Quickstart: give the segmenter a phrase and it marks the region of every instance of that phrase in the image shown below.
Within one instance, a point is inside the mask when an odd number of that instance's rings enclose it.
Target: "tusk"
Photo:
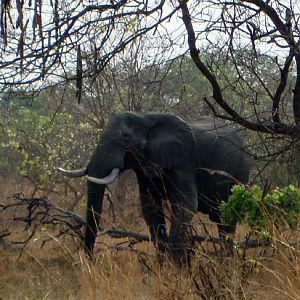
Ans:
[[[62,173],[66,176],[71,177],[81,177],[87,174],[87,167],[81,168],[82,169],[72,170],[66,170],[62,168],[61,169],[59,166],[58,171]]]
[[[118,177],[120,170],[119,168],[114,168],[109,175],[103,178],[97,178],[89,176],[87,176],[87,180],[89,180],[89,181],[97,184],[106,185],[111,183]]]

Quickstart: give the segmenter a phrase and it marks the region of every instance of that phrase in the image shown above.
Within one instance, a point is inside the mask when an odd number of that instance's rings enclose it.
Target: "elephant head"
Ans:
[[[195,211],[197,207],[196,185],[194,181],[195,163],[195,149],[193,132],[190,126],[177,116],[159,113],[140,114],[131,112],[123,112],[113,117],[101,133],[96,147],[87,166],[81,170],[69,171],[60,168],[59,170],[67,176],[75,177],[87,175],[87,209],[86,218],[87,222],[84,243],[85,249],[90,256],[93,251],[102,204],[105,186],[115,180],[119,173],[127,169],[133,169],[138,176],[141,194],[145,183],[147,179],[160,178],[167,174],[174,187],[169,188],[167,197],[172,198],[174,206],[179,202],[189,209]],[[178,186],[182,187],[181,191],[176,190]]]

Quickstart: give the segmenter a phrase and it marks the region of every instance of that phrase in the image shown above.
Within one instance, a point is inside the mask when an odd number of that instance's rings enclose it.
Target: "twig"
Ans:
[[[30,240],[34,237],[41,226],[50,225],[60,225],[59,229],[54,238],[60,238],[64,236],[78,237],[81,241],[83,237],[81,230],[86,223],[86,221],[79,215],[73,212],[67,211],[52,204],[45,199],[41,198],[30,198],[26,197],[22,194],[17,194],[15,197],[16,202],[7,204],[0,203],[0,214],[9,209],[12,209],[18,207],[26,208],[24,216],[24,210],[21,210],[19,215],[14,214],[10,221],[20,221],[26,224],[26,227],[31,227],[31,232],[25,240],[19,241],[11,241],[4,239],[12,234],[8,227],[0,232],[0,244],[13,248],[24,250]],[[127,247],[128,248],[138,242],[147,242],[151,241],[150,235],[118,228],[107,228],[98,233],[99,236],[107,235],[115,239],[125,238],[132,239]],[[234,241],[234,245],[238,248],[244,248],[244,249],[262,246],[268,246],[272,245],[272,240],[251,240],[247,239],[243,241]],[[224,242],[220,238],[207,235],[198,235],[196,234],[191,236],[191,241],[200,243],[203,242],[207,242],[215,244],[221,244]],[[297,244],[293,243],[285,243],[284,245],[290,247],[297,248]],[[42,242],[42,246],[47,242],[54,239],[52,238],[45,238]]]

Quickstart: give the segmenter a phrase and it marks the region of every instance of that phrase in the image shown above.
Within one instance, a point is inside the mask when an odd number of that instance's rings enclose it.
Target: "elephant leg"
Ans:
[[[99,220],[102,208],[103,198],[105,186],[100,185],[87,181],[87,192],[88,196],[86,216],[86,224],[84,240],[84,245],[86,253],[90,256],[92,256],[94,245],[96,238],[99,224]]]
[[[190,256],[192,252],[191,237],[193,232],[193,228],[191,222],[193,215],[192,211],[186,211],[186,208],[180,207],[173,205],[172,208],[172,212],[173,214],[169,234],[170,254],[173,261],[179,266],[187,266],[189,263]]]
[[[236,229],[236,225],[230,225],[222,224],[218,223],[218,230],[219,236],[221,240],[225,246],[225,251],[228,255],[232,256],[234,253],[234,237]]]
[[[234,251],[234,246],[233,241],[236,229],[236,225],[234,224],[230,225],[226,224],[222,224],[220,218],[219,213],[216,208],[216,210],[212,212],[210,212],[209,216],[210,220],[216,223],[217,224],[219,236],[223,247],[222,247],[225,252],[229,255],[233,255]]]
[[[191,171],[189,176],[185,176],[179,172],[174,172],[168,175],[168,183],[167,185],[169,197],[172,209],[172,218],[169,235],[170,251],[171,257],[178,266],[188,266],[190,257],[192,250],[191,237],[193,230],[191,223],[193,215],[197,210],[197,190],[192,171]]]
[[[154,182],[141,175],[137,176],[139,185],[141,206],[144,218],[149,228],[151,238],[154,244],[158,251],[158,257],[160,262],[162,262],[164,253],[166,252],[168,240],[166,229],[166,225],[165,218],[162,205],[162,195],[159,190],[159,185],[155,185]]]
[[[158,251],[159,256],[166,252],[168,239],[167,237],[166,226],[162,205],[162,201],[157,201],[150,196],[151,195],[145,196],[146,195],[141,193],[140,197],[141,199],[141,205],[144,218],[149,228],[150,234],[151,234],[151,238]]]

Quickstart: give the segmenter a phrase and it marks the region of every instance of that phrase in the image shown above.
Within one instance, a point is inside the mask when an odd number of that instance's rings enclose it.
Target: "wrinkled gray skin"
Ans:
[[[121,172],[131,168],[136,174],[139,186],[141,206],[144,217],[149,228],[152,239],[160,254],[165,253],[168,249],[172,258],[180,264],[185,264],[188,256],[189,241],[187,236],[190,232],[190,222],[194,213],[198,211],[208,214],[212,221],[220,223],[220,219],[218,207],[221,200],[227,200],[230,189],[234,183],[239,182],[247,183],[249,174],[249,167],[243,153],[243,144],[233,129],[218,121],[206,117],[196,122],[186,123],[180,118],[174,115],[158,113],[149,113],[141,114],[130,112],[123,112],[112,118],[101,134],[98,144],[87,166],[87,191],[88,195],[87,206],[87,223],[84,243],[87,254],[92,255],[99,219],[101,212],[105,185],[92,182],[91,178],[103,178],[108,177],[112,170],[118,168]],[[165,220],[162,204],[167,198],[171,206],[172,213],[169,237],[166,231]],[[225,234],[233,234],[235,230],[235,224],[222,225],[218,224],[219,233],[221,237]]]

